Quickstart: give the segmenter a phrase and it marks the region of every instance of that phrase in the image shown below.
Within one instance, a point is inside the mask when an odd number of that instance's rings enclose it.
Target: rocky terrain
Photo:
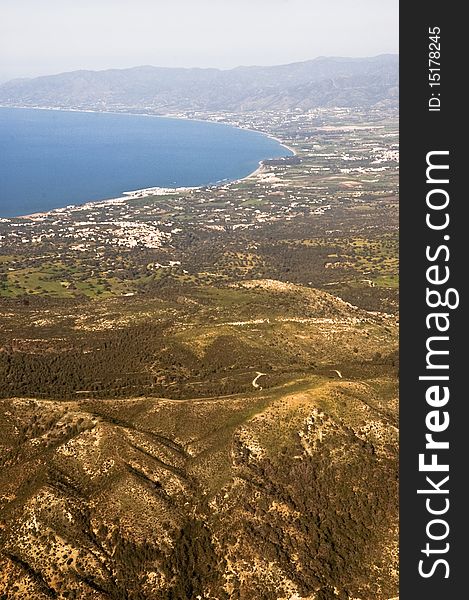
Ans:
[[[397,397],[396,318],[360,310],[326,293],[272,280],[255,280],[232,288],[233,298],[220,308],[220,301],[205,302],[189,321],[184,311],[168,331],[155,328],[157,308],[146,302],[144,314],[134,304],[130,320],[115,312],[115,301],[104,301],[93,316],[75,309],[74,316],[57,314],[63,339],[51,335],[51,324],[37,319],[38,311],[26,306],[21,313],[25,331],[34,329],[42,338],[24,339],[9,358],[30,361],[3,374],[4,380],[32,395],[31,382],[36,386],[36,397],[11,397],[0,402],[2,441],[0,457],[2,576],[0,587],[6,598],[223,599],[388,599],[395,593],[397,582]],[[151,396],[118,400],[104,399],[120,379],[125,386],[146,385]],[[82,336],[98,345],[85,349],[73,339]],[[96,377],[102,377],[103,387],[85,389]],[[267,297],[278,310],[260,311]],[[179,297],[180,305],[196,301],[193,294]],[[163,390],[181,400],[156,397]],[[58,395],[71,400],[39,399]],[[21,371],[29,375],[18,381]]]
[[[152,398],[103,401],[56,402],[40,400],[14,399],[1,402],[2,434],[2,577],[0,585],[6,598],[223,599],[278,599],[391,598],[397,586],[396,513],[396,381],[386,373],[363,382],[311,376],[268,392],[183,402]]]

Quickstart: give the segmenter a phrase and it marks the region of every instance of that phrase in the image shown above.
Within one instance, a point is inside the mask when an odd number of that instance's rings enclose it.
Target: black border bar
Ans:
[[[467,53],[464,49],[468,26],[464,21],[460,3],[429,0],[424,3],[400,3],[400,211],[400,282],[401,320],[400,417],[400,600],[451,600],[467,595],[467,574],[469,504],[466,490],[469,479],[469,420],[467,407],[469,403],[469,331],[467,315],[467,279],[469,275],[469,224],[465,218],[469,195],[463,184],[468,170],[469,152],[466,148],[468,109],[464,89],[468,78]],[[440,307],[437,294],[427,295],[430,289],[439,291],[442,299]],[[459,305],[454,308],[444,307],[445,297],[453,307],[459,297]],[[456,291],[444,296],[449,287]],[[429,163],[437,166],[427,171]],[[428,316],[439,312],[440,318]]]

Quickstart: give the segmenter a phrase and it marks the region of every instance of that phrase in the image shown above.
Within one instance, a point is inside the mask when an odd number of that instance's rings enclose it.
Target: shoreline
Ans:
[[[231,180],[224,180],[197,186],[181,186],[172,188],[157,186],[126,191],[122,192],[122,196],[114,198],[105,198],[98,200],[86,201],[79,204],[73,204],[44,211],[11,217],[0,217],[1,220],[22,219],[31,219],[45,216],[56,211],[63,211],[66,209],[75,209],[89,205],[116,202],[122,202],[136,198],[142,198],[154,195],[162,195],[162,193],[174,193],[191,190],[200,189],[206,187],[217,187],[225,185],[238,183],[255,176],[259,175],[264,167],[264,160],[271,160],[269,159],[264,159],[258,162],[257,168],[246,176]],[[211,123],[231,127],[245,131],[250,131],[269,138],[275,141],[292,153],[293,156],[297,156],[297,152],[278,137],[265,132],[247,127],[243,127],[227,122],[222,122],[209,119],[204,119],[170,115],[157,115],[153,114],[110,111],[103,111],[88,109],[80,109],[49,107],[19,106],[8,106],[0,105],[0,108],[21,109],[54,111],[120,115],[142,117],[148,117],[181,120],[186,120],[205,123]]]
[[[186,120],[205,123],[211,123],[224,126],[231,127],[245,131],[249,131],[263,135],[278,142],[282,146],[293,153],[293,155],[297,155],[296,151],[279,138],[266,132],[248,127],[244,127],[228,122],[223,122],[215,120],[183,116],[176,116],[172,114],[162,114],[136,113],[123,111],[101,110],[64,108],[56,107],[32,106],[8,106],[0,104],[0,108],[39,110],[66,112],[91,113],[96,114],[108,114],[130,116],[158,118],[181,120]]]

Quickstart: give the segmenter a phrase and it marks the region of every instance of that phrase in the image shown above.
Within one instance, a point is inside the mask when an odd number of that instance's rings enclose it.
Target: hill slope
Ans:
[[[269,392],[184,402],[156,399],[62,402],[15,399],[0,401],[2,436],[0,484],[4,492],[0,563],[0,592],[16,590],[15,598],[63,598],[132,600],[208,598],[248,600],[300,598],[322,600],[355,598],[383,600],[396,594],[396,466],[397,432],[392,400],[382,399],[395,391],[395,382],[386,378],[363,383],[313,378]]]
[[[397,379],[393,356],[381,357],[378,350],[395,351],[397,342],[395,318],[361,310],[325,292],[270,279],[245,281],[220,288],[179,288],[167,298],[133,297],[78,304],[55,309],[53,323],[29,304],[13,314],[18,342],[2,346],[0,372],[8,388],[0,405],[0,572],[0,597],[44,599],[182,600],[200,598],[224,600],[353,600],[386,600],[396,594],[397,460]],[[125,388],[115,390],[123,374]],[[109,398],[112,391],[126,398]]]
[[[158,112],[185,111],[232,111],[273,110],[298,108],[303,110],[324,106],[373,106],[379,104],[397,105],[398,85],[398,55],[382,55],[370,58],[322,58],[287,65],[263,67],[239,67],[232,70],[164,68],[145,66],[128,69],[99,71],[77,71],[50,76],[10,81],[0,86],[0,104],[9,105],[95,108],[107,109],[121,107],[146,108]]]

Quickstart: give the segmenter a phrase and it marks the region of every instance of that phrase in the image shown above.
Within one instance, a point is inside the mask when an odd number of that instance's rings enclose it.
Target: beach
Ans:
[[[106,201],[116,202],[144,196],[183,192],[188,189],[238,182],[262,172],[263,161],[294,155],[295,151],[277,138],[260,130],[228,122],[221,123],[211,119],[193,119],[179,115],[165,116],[114,112],[110,111],[37,109],[9,108],[2,107],[0,111],[0,134],[6,141],[7,157],[12,155],[11,164],[4,164],[0,177],[0,217],[5,218],[34,215],[36,219],[41,213]],[[155,116],[150,127],[135,117]],[[19,163],[28,176],[14,177]],[[90,113],[102,115],[106,119],[86,118]],[[42,118],[39,113],[49,113],[50,117]],[[244,131],[256,137],[244,137]]]

